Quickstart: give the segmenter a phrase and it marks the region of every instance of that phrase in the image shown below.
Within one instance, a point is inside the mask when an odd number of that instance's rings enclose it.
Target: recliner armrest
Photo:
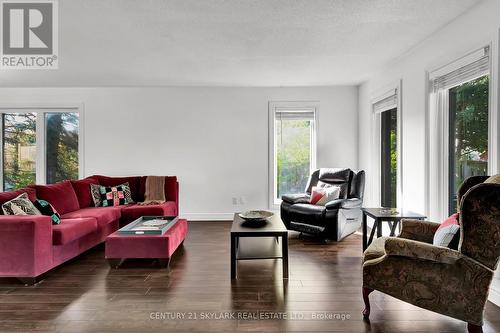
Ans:
[[[362,204],[362,200],[357,198],[352,198],[348,199],[339,199],[333,200],[327,203],[325,206],[327,210],[339,209],[343,208],[344,209],[348,209],[361,208]]]
[[[302,203],[310,203],[310,197],[309,195],[304,193],[299,193],[301,194],[287,194],[282,196],[282,201],[293,204]]]

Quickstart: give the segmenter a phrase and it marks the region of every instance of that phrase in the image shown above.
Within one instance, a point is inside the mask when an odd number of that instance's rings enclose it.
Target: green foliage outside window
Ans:
[[[292,193],[299,193],[304,191],[310,173],[311,139],[311,125],[310,121],[298,120],[280,120],[276,122],[277,158],[277,197],[280,198],[283,194]]]
[[[450,190],[450,211],[454,213],[456,205],[456,192],[466,178],[476,175],[486,175],[488,164],[488,136],[489,76],[484,76],[479,78],[465,83],[453,88],[449,90],[450,104],[450,120],[455,120],[450,122],[450,153],[453,157],[450,163],[451,170],[454,181]]]
[[[3,118],[3,153],[4,157],[3,166],[3,186],[5,191],[14,190],[36,183],[36,161],[37,153],[36,132],[37,113],[4,113]],[[78,135],[78,128],[79,124],[78,113],[45,113],[45,135],[46,183],[53,183],[67,179],[77,179],[79,174]]]

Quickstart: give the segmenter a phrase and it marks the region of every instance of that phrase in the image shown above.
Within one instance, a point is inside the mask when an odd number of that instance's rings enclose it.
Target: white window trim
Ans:
[[[381,118],[381,112],[375,112],[375,104],[384,99],[394,94],[397,96],[397,154],[397,200],[398,208],[403,208],[404,204],[403,197],[403,168],[402,164],[403,144],[403,123],[402,100],[402,79],[376,93],[371,95],[376,96],[371,99],[371,135],[372,139],[371,160],[372,167],[371,180],[372,197],[376,205],[381,205]]]
[[[79,178],[83,178],[85,174],[84,157],[84,126],[85,122],[84,115],[84,107],[83,103],[60,104],[34,103],[32,104],[4,103],[0,105],[0,117],[5,113],[25,113],[32,112],[39,113],[74,112],[79,114],[79,136],[78,140],[79,158]],[[45,117],[37,117],[36,124],[37,155],[36,160],[36,184],[46,184],[46,175],[45,154],[41,154],[39,147],[43,147],[42,152],[45,148]],[[3,191],[3,161],[3,149],[0,149],[0,190]],[[0,130],[0,145],[3,141],[3,130]]]
[[[490,65],[489,72],[490,79],[489,92],[488,147],[488,174],[494,174],[499,172],[500,156],[498,149],[500,140],[498,109],[499,102],[498,87],[498,59],[498,43],[488,42],[470,52],[466,52],[464,56],[449,62],[432,70],[426,71],[426,83],[427,101],[426,124],[425,188],[425,213],[430,220],[443,221],[448,215],[448,181],[448,163],[449,159],[448,146],[448,133],[449,125],[447,113],[442,111],[448,110],[448,97],[445,93],[449,89],[434,92],[431,82],[433,78],[446,74],[458,68],[475,61],[480,53],[479,50],[489,46],[490,51],[489,58]]]
[[[275,194],[277,190],[276,185],[276,166],[275,159],[276,143],[274,139],[275,125],[275,114],[277,110],[311,110],[314,114],[314,120],[312,126],[312,137],[311,143],[312,147],[311,152],[311,172],[316,169],[317,161],[317,154],[318,120],[319,102],[315,101],[293,101],[289,102],[283,101],[270,101],[268,106],[269,120],[269,144],[268,167],[269,171],[268,176],[268,185],[269,209],[274,210],[278,210],[281,203],[281,199],[275,199]]]

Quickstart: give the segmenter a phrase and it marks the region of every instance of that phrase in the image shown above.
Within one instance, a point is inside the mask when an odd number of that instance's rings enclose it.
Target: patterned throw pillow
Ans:
[[[460,228],[458,220],[459,216],[457,212],[449,217],[444,221],[441,224],[437,230],[434,235],[433,241],[433,245],[447,247],[454,249],[458,248],[458,243],[460,235],[459,230]]]
[[[102,201],[102,195],[101,188],[107,186],[103,186],[96,184],[90,184],[91,195],[93,200],[94,204],[95,207],[99,207],[103,206]],[[127,182],[120,185],[114,187],[121,187],[124,194],[125,201],[124,205],[125,204],[135,203],[132,199],[130,187],[128,182]]]
[[[125,205],[127,202],[125,196],[124,187],[120,185],[118,186],[100,186],[100,189],[99,189],[101,197],[100,198],[102,207]]]
[[[56,225],[61,223],[60,216],[60,215],[57,211],[49,202],[44,200],[39,199],[34,202],[34,206],[40,211],[42,215],[49,216],[50,216],[52,220],[52,224],[56,224]]]
[[[36,208],[30,200],[27,193],[23,193],[15,198],[2,204],[2,210],[5,215],[42,215],[40,211]]]

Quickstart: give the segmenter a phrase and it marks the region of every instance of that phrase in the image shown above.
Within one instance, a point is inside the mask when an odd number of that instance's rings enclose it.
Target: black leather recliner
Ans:
[[[353,233],[361,226],[362,216],[361,210],[365,183],[365,171],[360,171],[356,173],[347,168],[321,168],[312,173],[305,188],[306,193],[300,194],[283,195],[281,206],[281,217],[288,230],[294,230],[309,234],[313,234],[328,239],[338,241]],[[328,202],[325,206],[321,206],[310,204],[310,195],[313,186],[317,186],[318,182],[321,182],[341,187],[339,199]]]

